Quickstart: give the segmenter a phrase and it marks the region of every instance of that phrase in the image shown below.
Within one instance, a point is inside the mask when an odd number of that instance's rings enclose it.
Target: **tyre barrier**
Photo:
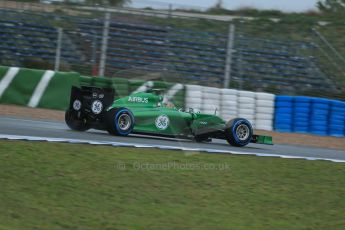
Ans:
[[[220,97],[221,99],[220,91],[218,88],[208,87],[202,87],[202,100],[201,111],[202,113],[211,114],[217,114],[217,110],[221,109],[220,108]]]
[[[308,97],[295,97],[294,103],[293,118],[294,118],[293,123],[293,127],[292,127],[294,132],[303,133],[308,133],[310,130],[309,126],[309,122],[311,110],[311,103],[312,99]]]
[[[292,132],[293,130],[293,122],[292,124],[293,116],[293,108],[292,110],[293,104],[293,97],[289,96],[277,96],[275,100],[275,111],[274,126],[275,130],[285,132]]]
[[[255,116],[255,128],[257,129],[273,131],[274,109],[275,94],[264,93],[256,93],[256,103],[255,107],[256,111]]]
[[[48,70],[38,70],[14,67],[6,67],[0,66],[0,103],[13,104],[35,107],[63,110],[68,107],[71,86],[87,85],[101,87],[111,87],[115,89],[118,97],[126,96],[134,92],[143,92],[155,88],[163,89],[166,95],[164,99],[174,103],[177,108],[192,108],[207,113],[220,115],[225,121],[238,117],[246,118],[252,123],[254,128],[265,130],[275,130],[285,132],[310,133],[320,135],[329,135],[339,137],[345,137],[345,102],[320,98],[299,96],[277,96],[266,93],[257,93],[232,89],[221,89],[196,85],[184,85],[177,83],[170,83],[155,81],[131,80],[120,78],[86,77],[74,72],[56,72]]]
[[[330,110],[329,123],[329,135],[334,136],[340,137],[345,136],[345,102],[336,101],[332,101],[330,105],[331,106]]]
[[[196,110],[201,110],[202,100],[202,86],[196,85],[185,85],[185,90],[186,88],[185,95],[185,108],[187,109],[192,108]]]
[[[275,99],[275,95],[267,93],[258,93],[247,91],[241,91],[233,89],[220,89],[195,85],[186,85],[185,100],[187,108],[195,108],[200,109],[202,113],[214,114],[216,110],[218,115],[227,121],[239,117],[244,118],[250,121],[254,128],[265,130],[273,130],[274,107]]]
[[[329,120],[328,120],[330,109],[330,100],[317,98],[313,98],[311,103],[310,124],[310,132],[314,134],[321,135],[327,135],[328,133],[328,126]]]
[[[343,137],[345,136],[345,102],[320,98],[299,96],[291,97],[293,96],[277,96],[275,102],[274,128],[278,131],[286,132],[309,133],[317,135]]]
[[[221,94],[220,99],[220,115],[223,119],[227,121],[233,119],[237,117],[238,111],[238,104],[237,100],[238,90],[230,89],[220,89]]]
[[[254,92],[246,91],[238,91],[238,101],[237,99],[238,105],[238,117],[247,119],[248,120],[249,120],[253,127],[256,127],[255,120],[256,105],[255,104],[256,99],[256,95]]]

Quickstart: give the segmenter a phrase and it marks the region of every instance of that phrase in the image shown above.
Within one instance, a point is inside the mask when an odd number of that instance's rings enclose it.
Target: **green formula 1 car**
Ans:
[[[114,100],[115,93],[113,89],[81,86],[81,88],[75,87],[72,88],[69,108],[66,112],[65,117],[66,124],[73,130],[81,131],[85,131],[91,128],[108,131],[110,134],[122,136],[126,136],[132,133],[150,135],[191,139],[200,142],[209,142],[214,138],[227,140],[230,145],[241,147],[251,143],[272,144],[272,138],[267,136],[254,135],[252,126],[248,120],[241,118],[234,119],[227,122],[215,115],[205,114],[196,112],[192,109],[185,111],[174,108],[164,105],[163,100],[163,96],[156,93],[138,93],[134,94]]]

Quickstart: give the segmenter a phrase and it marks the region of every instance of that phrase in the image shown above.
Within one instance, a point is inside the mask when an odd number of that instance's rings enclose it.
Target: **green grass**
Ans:
[[[0,141],[0,229],[333,229],[345,229],[344,211],[345,207],[345,168],[343,164],[320,161],[313,161],[226,155],[198,154],[185,154],[181,151],[164,151],[152,149],[119,148],[100,146],[42,143],[36,142]],[[221,164],[228,170],[182,169],[186,164],[200,166]],[[151,164],[155,169],[137,169],[138,164]],[[174,164],[176,168],[163,169],[156,166]]]

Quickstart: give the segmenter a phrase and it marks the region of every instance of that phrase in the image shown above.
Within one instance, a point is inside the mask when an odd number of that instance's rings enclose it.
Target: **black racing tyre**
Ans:
[[[133,130],[134,126],[134,117],[132,113],[129,109],[125,108],[114,108],[106,112],[105,117],[105,122],[106,128],[109,133],[113,135],[126,136],[130,134]]]
[[[74,113],[69,110],[68,109],[65,113],[65,121],[68,127],[72,129],[72,130],[79,131],[85,131],[89,129],[90,127],[86,119],[81,119],[76,116],[75,113]]]
[[[231,119],[226,125],[225,132],[226,139],[230,145],[234,146],[241,147],[248,145],[252,139],[253,133],[253,129],[251,124],[248,120],[241,118]]]

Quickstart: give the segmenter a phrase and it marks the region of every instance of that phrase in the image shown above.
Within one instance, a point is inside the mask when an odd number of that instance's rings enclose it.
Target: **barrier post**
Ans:
[[[91,75],[94,76],[98,76],[98,68],[96,67],[97,65],[97,35],[96,37],[97,32],[95,31],[93,31],[92,34],[93,34],[92,45],[92,53],[91,58],[92,68]]]
[[[105,16],[103,31],[102,39],[101,52],[100,62],[99,69],[99,76],[104,76],[106,63],[106,59],[108,42],[109,29],[110,25],[111,13],[106,11]]]
[[[60,66],[61,52],[61,46],[63,33],[63,29],[62,28],[58,28],[58,30],[57,44],[56,51],[55,62],[54,69],[55,71],[59,71]]]
[[[226,60],[225,63],[224,82],[223,86],[224,88],[228,88],[231,82],[231,76],[232,58],[234,42],[235,28],[234,24],[230,23],[229,28],[228,38],[227,43]]]

